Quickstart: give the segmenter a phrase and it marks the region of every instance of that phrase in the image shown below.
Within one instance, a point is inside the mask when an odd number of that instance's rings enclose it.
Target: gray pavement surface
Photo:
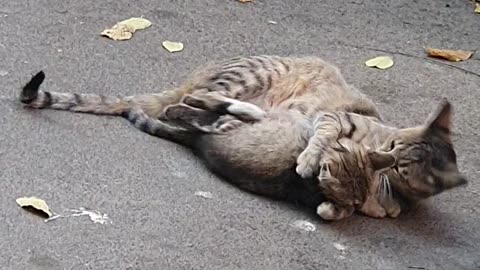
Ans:
[[[480,77],[424,58],[423,46],[457,49],[478,49],[480,45],[480,15],[473,14],[473,2],[466,0],[411,1],[407,0],[368,1],[260,0],[246,4],[230,1],[191,0],[163,1],[146,0],[84,1],[63,0],[13,1],[2,0],[0,8],[0,269],[363,269],[480,269],[480,200],[479,119]],[[138,132],[123,119],[53,111],[31,111],[23,109],[14,101],[20,87],[36,72],[43,68],[48,76],[44,87],[54,91],[92,92],[113,95],[163,91],[177,85],[192,69],[208,60],[249,54],[316,55],[340,66],[346,78],[371,96],[378,104],[387,121],[398,126],[420,124],[434,108],[442,96],[448,97],[455,106],[455,143],[461,168],[470,180],[470,185],[435,197],[397,219],[376,220],[357,215],[345,221],[327,224],[297,208],[243,192],[223,182],[213,175],[185,148]],[[58,213],[71,208],[87,207],[109,215],[112,224],[94,224],[86,217],[58,219],[48,223],[16,206],[15,198],[30,195],[41,197]],[[98,36],[102,30],[132,16],[143,16],[154,23],[150,28],[136,33],[130,41],[117,42]],[[383,71],[365,67],[364,60],[386,53],[377,50],[391,51],[396,65]],[[185,50],[171,55],[160,46],[163,40],[183,41]],[[480,74],[480,62],[477,56],[469,61],[449,64]],[[296,220],[308,220],[316,226],[314,233],[300,230],[289,225]],[[196,190],[213,192],[213,200],[194,196]],[[342,254],[332,243],[341,243],[347,248]]]

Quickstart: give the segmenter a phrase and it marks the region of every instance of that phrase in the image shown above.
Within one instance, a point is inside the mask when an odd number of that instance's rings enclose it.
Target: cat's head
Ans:
[[[367,147],[347,138],[341,138],[336,145],[334,145],[322,155],[321,163],[320,178],[330,177],[341,182],[346,186],[350,185],[362,185],[366,188],[368,186],[367,181],[377,179],[379,178],[374,175],[374,173],[393,167],[396,160],[393,153],[369,150]],[[354,181],[357,183],[352,183]]]
[[[395,164],[389,172],[391,183],[395,190],[408,200],[413,202],[430,197],[452,188],[467,184],[466,178],[460,173],[457,165],[456,154],[451,139],[451,133],[452,105],[444,98],[436,112],[432,113],[424,124],[416,127],[411,128],[401,129],[386,140],[378,150],[391,153],[395,156],[396,160]]]

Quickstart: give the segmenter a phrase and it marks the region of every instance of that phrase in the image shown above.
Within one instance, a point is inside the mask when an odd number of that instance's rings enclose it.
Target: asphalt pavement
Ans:
[[[480,48],[480,15],[473,12],[473,2],[468,0],[429,1],[407,0],[368,1],[258,0],[251,2],[198,0],[158,1],[150,0],[80,1],[66,0],[10,1],[2,0],[0,11],[0,269],[262,269],[480,269],[480,174],[479,143],[480,53],[469,60],[457,63],[425,59],[424,47],[472,50]],[[295,206],[276,202],[241,191],[227,184],[212,174],[185,147],[138,132],[123,119],[65,112],[25,110],[14,100],[21,86],[37,71],[44,70],[47,77],[43,87],[53,91],[89,92],[110,95],[157,92],[174,87],[193,69],[208,60],[254,54],[301,55],[319,56],[339,66],[347,79],[372,97],[389,123],[404,127],[422,123],[443,96],[454,104],[454,141],[460,167],[470,181],[470,185],[433,197],[397,219],[376,220],[358,215],[340,222],[326,223]],[[95,223],[86,215],[61,218],[48,222],[18,207],[15,200],[23,196],[37,196],[45,200],[55,213],[73,214],[67,210],[83,207],[108,215],[109,223]],[[153,26],[136,32],[130,41],[115,41],[99,36],[100,32],[121,20],[142,16],[150,20]],[[391,55],[395,63],[391,69],[381,70],[366,67],[364,61],[379,55]],[[170,53],[160,46],[164,40],[181,41],[185,46],[182,52]],[[303,230],[291,225],[298,220],[310,221],[316,228],[315,232]],[[211,199],[194,195],[197,190],[211,192]]]

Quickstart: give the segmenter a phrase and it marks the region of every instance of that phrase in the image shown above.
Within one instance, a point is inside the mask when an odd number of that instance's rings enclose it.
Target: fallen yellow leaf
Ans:
[[[136,18],[135,17],[122,21],[116,24],[110,29],[105,29],[100,35],[108,37],[114,40],[126,40],[130,39],[135,31],[147,28],[147,27],[151,26],[151,22],[143,18]]]
[[[236,0],[239,2],[243,3],[254,2],[252,0]]]
[[[167,41],[169,40],[162,42],[162,46],[167,50],[170,52],[177,52],[182,51],[184,47],[183,43],[179,42],[177,42]]]
[[[474,11],[476,13],[480,14],[480,3],[476,3],[476,7]]]
[[[365,62],[365,64],[369,67],[375,67],[383,70],[392,67],[394,63],[391,57],[387,56],[378,56],[380,57],[376,57]]]
[[[473,52],[472,51],[452,50],[447,50],[431,48],[427,48],[426,51],[428,56],[433,57],[445,59],[450,61],[454,61],[456,62],[466,60],[470,58],[473,54]]]
[[[32,207],[35,209],[44,213],[49,217],[53,216],[48,206],[44,200],[34,197],[21,197],[23,198],[18,198],[16,201],[19,206],[24,207]]]

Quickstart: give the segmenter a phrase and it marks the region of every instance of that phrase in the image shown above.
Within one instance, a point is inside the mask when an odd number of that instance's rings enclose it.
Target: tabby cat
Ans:
[[[336,220],[345,218],[351,215],[355,209],[369,216],[379,218],[384,217],[387,213],[377,200],[377,196],[384,198],[389,195],[389,179],[377,172],[394,165],[395,159],[391,153],[370,151],[365,147],[347,138],[340,138],[334,146],[328,147],[319,162],[321,167],[318,177],[320,190],[328,201],[321,203],[317,208],[317,214],[326,220]],[[169,106],[166,111],[167,118],[184,127],[190,127],[192,134],[186,145],[195,146],[194,150],[209,161],[217,157],[205,157],[218,154],[191,141],[200,140],[200,136],[205,136],[206,140],[215,141],[215,138],[206,134],[222,133],[233,141],[238,137],[240,144],[233,146],[238,149],[251,146],[252,145],[244,145],[244,136],[240,136],[232,129],[242,129],[243,122],[234,116],[220,115],[214,123],[205,123],[205,119],[213,119],[211,107],[202,105],[205,110],[182,104]],[[272,137],[276,140],[289,141],[300,151],[306,147],[305,143],[312,134],[313,125],[306,120],[303,115],[287,110],[276,110],[263,119],[259,119],[253,128],[255,130],[248,139],[251,143],[259,140],[255,135],[260,135],[264,137]],[[133,122],[153,127],[158,120],[150,118],[140,111],[136,113],[144,119],[139,122],[139,118],[131,114],[130,119],[137,119]],[[252,111],[255,116],[263,110],[259,108],[252,110],[252,104],[237,104],[238,110],[243,112]],[[270,120],[280,118],[279,114],[291,114],[287,117],[283,116],[282,122],[290,125],[293,130],[279,129],[278,120]],[[196,96],[197,104],[208,103],[208,97]],[[270,181],[276,181],[278,186],[283,184],[282,179],[273,177]],[[303,123],[303,127],[295,130],[294,125],[299,122]],[[152,135],[161,136],[163,132],[155,133],[155,129],[150,129]],[[257,155],[261,153],[252,148],[251,155]],[[253,189],[258,193],[264,193],[255,186]],[[248,119],[254,119],[247,114],[241,114]],[[306,138],[300,141],[295,139],[300,137]],[[251,174],[252,179],[256,177],[255,173]],[[289,139],[292,135],[296,136]]]
[[[133,108],[138,107],[150,117],[164,119],[163,112],[166,106],[178,103],[183,98],[188,105],[188,94],[199,94],[213,92],[224,98],[217,110],[224,113],[245,113],[234,111],[240,102],[255,104],[264,110],[279,109],[295,111],[309,119],[317,116],[319,111],[338,111],[332,115],[323,115],[325,124],[315,130],[315,135],[311,137],[304,152],[298,154],[293,162],[288,158],[269,164],[262,164],[262,170],[285,171],[295,167],[297,172],[305,178],[310,178],[319,171],[319,159],[324,148],[339,137],[346,137],[364,145],[372,147],[378,141],[383,143],[381,149],[394,154],[396,159],[396,165],[388,177],[399,179],[391,182],[394,201],[386,207],[389,215],[396,216],[400,211],[400,204],[412,202],[435,195],[443,191],[466,183],[465,178],[459,173],[456,161],[456,156],[450,137],[451,105],[446,101],[442,102],[439,112],[435,114],[423,125],[406,129],[397,129],[380,123],[380,116],[373,102],[355,88],[345,82],[337,68],[315,57],[300,58],[269,56],[253,56],[208,64],[195,71],[180,88],[162,93],[119,98],[88,94],[74,94],[38,91],[39,86],[45,77],[41,71],[24,88],[20,97],[22,102],[33,108],[48,108],[100,114],[125,115]],[[240,151],[233,155],[236,164],[247,168],[254,167],[257,160],[252,160]],[[276,153],[285,151],[288,142],[277,141],[269,151]],[[178,129],[168,123],[162,122],[166,129]],[[149,125],[139,126],[148,132]],[[229,144],[224,145],[227,149]]]

